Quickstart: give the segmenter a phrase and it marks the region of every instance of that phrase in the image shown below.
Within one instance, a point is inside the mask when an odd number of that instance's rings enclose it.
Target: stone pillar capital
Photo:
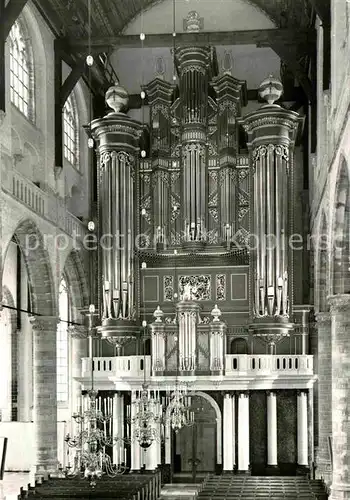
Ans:
[[[88,336],[88,330],[85,326],[81,325],[70,325],[69,328],[69,333],[71,338],[74,339],[80,340],[81,339],[86,339]]]
[[[331,316],[330,312],[317,312],[315,316],[316,318],[316,320],[317,326],[321,326],[326,325],[331,323]]]
[[[57,327],[58,322],[59,324],[59,318],[55,316],[30,316],[29,319],[33,329],[36,330],[40,331],[51,330],[55,330]]]
[[[328,302],[330,306],[331,315],[332,314],[342,313],[349,312],[350,314],[350,294],[335,294],[337,295],[332,295],[328,297]]]

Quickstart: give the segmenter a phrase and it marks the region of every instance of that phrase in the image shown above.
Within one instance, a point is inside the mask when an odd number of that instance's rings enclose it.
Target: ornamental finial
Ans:
[[[155,320],[156,323],[161,323],[164,314],[159,305],[158,305],[155,311],[154,311],[153,315],[156,319]]]
[[[202,29],[203,25],[203,18],[200,18],[198,12],[194,11],[190,11],[187,16],[184,20],[184,31],[189,32],[198,32]]]
[[[108,106],[112,109],[114,113],[124,113],[128,107],[129,99],[129,95],[126,89],[120,85],[118,81],[116,81],[115,84],[110,87],[107,91],[105,96],[105,100]]]
[[[213,317],[213,322],[218,322],[221,320],[219,319],[222,314],[220,309],[218,307],[216,303],[213,309],[212,308],[211,314]]]
[[[277,77],[276,79],[271,73],[260,85],[259,90],[259,94],[261,98],[266,100],[270,106],[271,105],[274,104],[281,96],[283,93],[283,86],[281,81]]]

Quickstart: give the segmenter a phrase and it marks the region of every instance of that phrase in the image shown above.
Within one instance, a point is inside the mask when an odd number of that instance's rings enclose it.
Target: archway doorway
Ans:
[[[173,456],[174,472],[189,475],[195,478],[196,474],[201,473],[214,472],[216,468],[217,456],[217,414],[209,399],[197,394],[189,396],[190,403],[189,408],[189,412],[193,412],[194,418],[194,425],[183,427],[178,433],[174,433],[173,438]]]

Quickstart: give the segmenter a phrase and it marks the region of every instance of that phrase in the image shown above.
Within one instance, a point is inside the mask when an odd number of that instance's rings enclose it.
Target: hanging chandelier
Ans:
[[[181,388],[177,382],[175,388],[167,398],[168,402],[166,412],[164,416],[164,422],[169,424],[172,429],[177,433],[178,433],[181,428],[191,426],[195,424],[194,417],[194,412],[190,410],[191,403],[191,399],[188,395],[187,386]]]
[[[146,384],[144,383],[141,390],[136,392],[136,398],[133,402],[130,411],[130,416],[127,420],[132,427],[132,433],[131,440],[137,440],[140,446],[145,449],[149,448],[154,441],[160,441],[162,436],[159,428],[162,421],[162,405],[161,405],[158,391],[149,391]]]
[[[90,304],[87,316],[89,321],[89,338],[91,370],[91,388],[88,392],[87,407],[79,412],[73,414],[72,419],[78,427],[78,432],[74,435],[67,434],[65,437],[65,442],[69,449],[74,449],[74,458],[72,466],[68,465],[64,471],[65,477],[75,477],[79,475],[90,480],[91,487],[96,485],[96,479],[101,478],[103,474],[107,474],[110,478],[126,472],[126,459],[122,462],[123,457],[121,457],[121,463],[117,465],[113,464],[110,454],[108,454],[107,449],[111,452],[114,444],[112,424],[113,411],[111,401],[105,402],[103,411],[101,400],[97,398],[98,392],[94,389],[92,339],[93,341],[93,321],[95,314],[95,306]]]

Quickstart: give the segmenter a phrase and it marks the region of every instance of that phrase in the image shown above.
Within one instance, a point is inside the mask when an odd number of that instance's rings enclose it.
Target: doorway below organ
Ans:
[[[215,410],[208,400],[201,396],[195,395],[190,397],[190,409],[194,414],[194,421],[193,425],[183,427],[178,433],[174,432],[173,439],[173,455],[174,473],[185,473],[195,478],[196,474],[207,473],[214,473],[216,469],[217,445],[217,424],[216,420],[217,416]]]

